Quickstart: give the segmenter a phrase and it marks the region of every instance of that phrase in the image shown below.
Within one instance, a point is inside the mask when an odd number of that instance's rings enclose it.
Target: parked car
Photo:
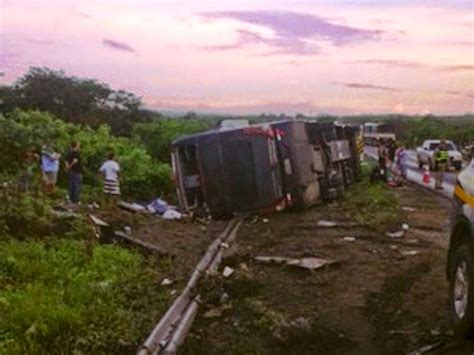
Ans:
[[[433,139],[431,140],[425,140],[422,146],[417,148],[417,156],[419,167],[422,168],[424,164],[429,166],[432,171],[435,167],[435,160],[434,155],[436,151],[440,144],[441,140],[437,139]],[[461,153],[456,146],[452,141],[446,140],[446,143],[449,157],[449,161],[450,167],[454,167],[459,172],[462,168],[463,158]]]
[[[453,322],[455,332],[459,335],[466,336],[474,335],[474,157],[468,166],[458,177],[458,181],[454,191],[454,204],[453,215],[451,219],[451,232],[447,266],[447,275],[449,283],[449,289],[450,311]]]

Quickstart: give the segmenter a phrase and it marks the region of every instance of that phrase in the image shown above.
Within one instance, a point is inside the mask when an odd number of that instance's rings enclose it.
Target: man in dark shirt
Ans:
[[[74,204],[79,203],[80,199],[80,194],[83,175],[83,167],[81,158],[80,153],[80,146],[79,142],[75,141],[71,144],[71,149],[66,157],[66,170],[68,173],[69,184],[68,188],[70,201]]]

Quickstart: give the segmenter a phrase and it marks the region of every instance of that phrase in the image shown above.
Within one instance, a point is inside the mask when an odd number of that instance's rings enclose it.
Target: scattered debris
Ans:
[[[340,263],[337,261],[323,258],[315,257],[294,258],[280,257],[262,256],[258,256],[254,258],[256,261],[270,263],[284,263],[290,266],[294,266],[308,269],[313,270],[321,268],[325,266],[331,265]]]
[[[135,203],[129,203],[124,201],[120,201],[117,205],[121,208],[135,213],[146,213],[147,211],[147,209],[143,206],[139,204]]]
[[[287,262],[287,265],[295,266],[312,270],[314,270],[330,265],[338,264],[338,262],[334,260],[324,259],[325,258],[311,257],[307,257],[305,258],[297,259],[293,259]]]
[[[170,291],[170,295],[173,296],[178,292],[176,291],[178,290],[174,289]]]
[[[169,206],[167,202],[159,198],[157,198],[149,204],[147,205],[147,209],[150,213],[155,214],[163,215],[169,208]]]
[[[410,227],[407,223],[403,223],[405,224],[402,224],[402,228],[404,231],[408,231],[410,228]]]
[[[400,208],[404,211],[409,212],[414,212],[418,209],[411,207],[407,206],[403,206]]]
[[[232,267],[226,266],[223,271],[223,276],[227,278],[228,277],[229,277],[234,273],[234,269],[230,268]]]
[[[400,230],[402,231],[392,232],[394,233],[389,232],[386,232],[385,235],[391,238],[402,238],[404,235],[404,230]]]
[[[89,216],[94,224],[101,227],[108,227],[109,225],[108,223],[102,220],[91,214],[89,214]]]
[[[168,255],[168,252],[157,246],[133,237],[124,232],[119,231],[115,231],[114,234],[117,237],[119,237],[133,244],[137,245],[141,247],[155,252],[161,255]]]
[[[443,343],[444,342],[440,341],[433,344],[424,346],[418,349],[407,354],[408,355],[421,355],[432,351],[440,347]]]
[[[262,221],[264,223],[269,223],[269,219],[265,218],[263,218]]]
[[[411,250],[407,251],[401,251],[400,253],[404,256],[414,256],[420,253],[420,251],[414,250]]]
[[[319,220],[317,224],[318,227],[324,227],[329,228],[336,227],[338,224],[336,222],[324,220]]]
[[[171,209],[168,209],[162,216],[163,218],[169,220],[178,220],[182,218],[183,217],[182,213],[179,212],[175,210]]]
[[[124,229],[125,233],[128,233],[126,234],[131,235],[132,231],[132,228],[129,226],[125,226]]]
[[[166,278],[162,280],[161,284],[162,286],[166,286],[170,285],[174,283],[175,282],[169,279],[170,278]]]
[[[262,256],[261,256],[258,256],[254,258],[257,261],[267,263],[285,263],[292,259],[291,258],[283,257]]]
[[[88,207],[90,210],[99,209],[100,207],[100,206],[97,202],[93,202],[89,204],[88,203]]]
[[[357,239],[354,237],[345,237],[344,236],[343,241],[349,242],[353,242]]]

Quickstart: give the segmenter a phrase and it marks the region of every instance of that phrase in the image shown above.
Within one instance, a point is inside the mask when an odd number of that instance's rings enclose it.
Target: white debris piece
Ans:
[[[166,278],[162,280],[161,285],[163,286],[167,286],[173,284],[173,281],[168,278]]]
[[[402,228],[404,231],[408,231],[410,228],[410,227],[407,223],[403,223],[405,224],[402,224]]]
[[[338,225],[336,222],[324,220],[319,220],[317,224],[318,227],[324,227],[328,228],[335,227]]]
[[[388,232],[386,232],[385,235],[391,238],[402,238],[404,236],[404,232],[402,229],[401,231],[393,232],[394,233]]]
[[[91,214],[89,214],[89,216],[93,222],[95,224],[99,226],[106,227],[110,226],[104,221],[98,218]]]
[[[343,241],[349,242],[353,242],[357,239],[354,237],[345,237],[344,236]]]
[[[258,256],[254,258],[257,261],[269,263],[285,263],[286,265],[300,267],[313,270],[318,269],[324,266],[338,263],[337,261],[333,260],[316,257],[293,258],[283,257],[262,256]]]
[[[226,266],[223,271],[223,276],[227,278],[227,277],[231,276],[234,272],[234,269],[230,268],[232,267]]]
[[[175,210],[167,210],[162,216],[164,219],[169,220],[177,220],[182,218],[182,214],[179,212]]]
[[[420,253],[420,251],[414,250],[411,250],[407,251],[401,251],[400,253],[404,256],[414,256]]]
[[[415,212],[416,210],[417,209],[412,207],[406,206],[402,206],[402,210],[406,211],[407,212]]]
[[[304,268],[312,270],[318,269],[325,266],[337,263],[337,261],[315,257],[304,257],[306,258],[297,259],[293,259],[287,262],[287,265],[295,266]]]
[[[143,206],[139,204],[135,203],[128,203],[124,201],[120,201],[118,204],[118,206],[122,208],[133,212],[140,213],[146,213],[147,211],[147,209]]]
[[[262,221],[264,223],[269,223],[269,219],[265,218],[263,218]]]

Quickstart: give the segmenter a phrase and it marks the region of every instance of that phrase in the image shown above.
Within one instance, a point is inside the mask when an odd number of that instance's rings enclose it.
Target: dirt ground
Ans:
[[[233,248],[221,266],[232,266],[236,271],[230,278],[216,277],[202,287],[206,302],[202,306],[182,352],[190,354],[406,354],[416,351],[437,354],[473,354],[474,342],[456,340],[449,326],[445,270],[448,241],[448,221],[450,202],[410,186],[394,190],[399,202],[399,220],[396,225],[384,226],[370,230],[349,224],[342,227],[326,228],[316,226],[319,220],[331,220],[341,223],[350,222],[350,216],[343,214],[340,204],[321,205],[304,212],[276,214],[268,217],[268,222],[260,218],[247,220],[239,232],[237,248]],[[276,256],[293,257],[318,256],[338,260],[338,265],[312,271],[287,265],[262,263],[255,260],[255,256]],[[406,222],[410,228],[402,238],[389,238],[383,231],[393,231],[402,227],[400,222]],[[354,237],[355,241],[345,241],[343,237]]]

